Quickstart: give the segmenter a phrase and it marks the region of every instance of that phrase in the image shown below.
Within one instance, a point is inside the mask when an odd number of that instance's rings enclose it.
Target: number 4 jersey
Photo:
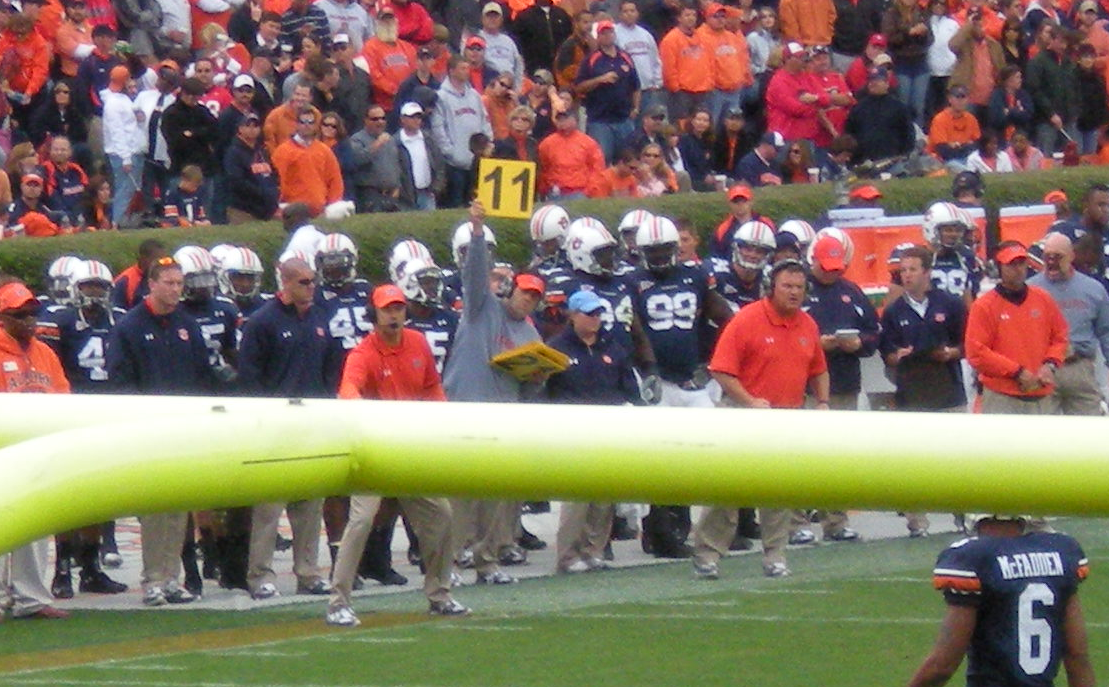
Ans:
[[[1049,687],[1065,654],[1063,627],[1066,604],[1088,572],[1087,559],[1078,543],[1071,537],[1056,533],[1031,533],[1017,537],[976,537],[956,542],[940,554],[933,575],[934,586],[942,591],[948,604],[977,607],[977,623],[968,656],[967,687],[988,687],[1004,685],[1011,687]]]

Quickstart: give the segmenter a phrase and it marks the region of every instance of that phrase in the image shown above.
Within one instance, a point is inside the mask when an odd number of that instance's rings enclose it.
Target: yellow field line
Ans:
[[[148,657],[214,649],[242,647],[285,640],[348,632],[349,629],[328,626],[320,619],[281,623],[272,623],[198,632],[183,635],[145,638],[77,647],[5,655],[0,662],[0,674],[39,669],[77,666],[91,663]],[[375,629],[414,624],[433,620],[429,615],[409,613],[374,613],[363,615],[361,629]]]

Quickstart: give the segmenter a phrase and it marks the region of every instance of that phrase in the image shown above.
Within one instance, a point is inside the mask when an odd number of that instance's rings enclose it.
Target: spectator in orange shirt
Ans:
[[[91,37],[92,26],[87,19],[87,12],[84,0],[73,0],[66,6],[65,20],[59,28],[54,43],[54,49],[59,59],[59,69],[64,76],[71,78],[76,76],[79,63],[86,57],[91,54],[95,47]]]
[[[714,75],[713,88],[710,96],[709,111],[713,122],[718,121],[726,110],[735,107],[742,107],[757,97],[750,65],[750,56],[747,42],[743,34],[727,30],[725,26],[727,11],[724,5],[714,2],[707,5],[705,21],[696,31],[711,54]]]
[[[339,163],[330,147],[317,139],[320,117],[315,110],[307,107],[298,112],[297,130],[291,139],[278,145],[272,156],[273,167],[277,171],[279,179],[280,200],[285,203],[302,202],[308,205],[313,216],[321,214],[326,206],[343,199],[344,187]]]
[[[592,180],[603,172],[605,168],[603,152],[597,142],[578,129],[576,107],[555,114],[556,131],[539,143],[539,163],[538,192],[549,201],[583,198]]]
[[[599,175],[587,191],[589,197],[599,198],[616,197],[639,197],[639,180],[637,174],[639,170],[639,162],[634,152],[629,149],[624,149],[618,153],[615,163]]]
[[[968,111],[968,89],[961,85],[953,85],[948,88],[948,106],[934,117],[930,126],[928,138],[928,150],[953,168],[961,171],[966,165],[968,156],[977,149],[977,142],[982,133],[976,117]]]
[[[368,64],[373,90],[373,103],[382,106],[387,113],[393,109],[393,99],[400,85],[416,69],[416,51],[414,46],[398,37],[399,30],[393,7],[386,5],[379,10],[375,27],[375,36],[367,40],[363,46],[362,54]]]
[[[13,114],[24,129],[28,124],[33,105],[37,105],[36,97],[42,90],[48,78],[51,53],[50,45],[34,29],[34,23],[25,15],[17,14],[10,18],[6,27],[0,35],[0,55],[4,55],[0,67],[0,85],[12,106]]]
[[[516,93],[514,89],[514,78],[512,73],[507,71],[499,74],[497,78],[490,82],[482,97],[489,119],[493,134],[493,139],[498,140],[508,137],[510,132],[510,114],[517,106]]]
[[[837,13],[833,0],[781,0],[778,9],[780,27],[784,41],[796,41],[807,47],[829,45],[832,40]]]
[[[658,46],[662,63],[664,88],[670,93],[669,112],[671,121],[685,120],[697,107],[703,106],[714,86],[714,58],[702,35],[695,31],[698,15],[696,7],[686,4],[679,12],[677,26],[665,35]]]
[[[310,105],[312,87],[308,83],[294,87],[291,98],[285,103],[276,107],[266,116],[263,126],[263,134],[267,151],[272,155],[278,146],[288,140],[296,133],[298,126],[298,114],[304,107],[310,107],[317,119],[321,116],[319,111]]]

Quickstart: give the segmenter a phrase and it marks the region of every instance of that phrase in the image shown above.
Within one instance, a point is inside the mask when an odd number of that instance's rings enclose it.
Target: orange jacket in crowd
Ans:
[[[696,31],[705,47],[709,50],[712,57],[714,85],[717,89],[730,91],[752,85],[754,81],[750,68],[750,58],[747,42],[743,35],[725,29],[718,32],[713,30],[706,24],[702,24]]]
[[[34,211],[28,211],[19,218],[18,224],[23,226],[23,235],[30,237],[50,237],[57,236],[63,233],[56,223],[49,219],[45,214]]]
[[[8,63],[6,58],[7,70],[3,77],[7,79],[9,88],[32,97],[38,93],[45,84],[49,75],[49,67],[52,53],[50,45],[42,36],[35,32],[30,33],[22,40],[18,40],[10,31],[4,31],[0,36],[0,56],[12,51],[15,59]]]
[[[713,57],[709,49],[704,45],[702,37],[695,31],[689,37],[676,26],[660,41],[659,48],[662,65],[664,87],[671,92],[683,91],[695,93],[706,93],[714,88]]]
[[[277,146],[272,156],[272,165],[279,177],[280,201],[285,202],[303,202],[308,204],[314,217],[321,214],[327,205],[342,199],[344,188],[340,167],[336,156],[326,144],[317,140],[305,146],[296,139],[291,139]]]
[[[63,4],[58,0],[46,0],[35,22],[35,29],[38,34],[44,38],[48,45],[52,45],[55,42],[57,33],[63,22],[65,14]]]
[[[263,125],[263,134],[266,147],[271,156],[280,144],[290,139],[296,131],[299,115],[294,109],[291,102],[287,102],[274,108],[267,116]],[[320,111],[313,106],[312,110],[316,117],[318,122],[321,117]]]
[[[400,83],[415,71],[416,59],[416,48],[410,43],[399,38],[394,45],[390,45],[373,36],[364,43],[362,53],[369,68],[375,103],[381,106],[388,112],[393,109],[393,99],[399,88]]]
[[[982,19],[983,30],[986,35],[1000,42],[1002,38],[1002,32],[1004,20],[1000,14],[983,3],[980,7]],[[968,7],[965,6],[952,16],[957,22],[961,26],[965,25],[967,20]]]
[[[546,195],[553,189],[557,187],[562,194],[586,191],[593,179],[604,171],[605,165],[603,153],[598,143],[592,138],[578,130],[567,133],[557,131],[549,135],[541,141],[538,148],[539,165],[538,188],[540,195]]]
[[[60,71],[66,76],[71,77],[76,76],[80,60],[73,56],[78,47],[84,45],[93,46],[93,42],[91,37],[92,25],[87,21],[79,25],[66,20],[59,28],[54,41],[55,52],[58,54]]]
[[[487,112],[493,134],[493,140],[507,138],[510,133],[509,113],[519,105],[513,98],[497,99],[488,94],[482,94],[482,100]]]
[[[974,115],[966,111],[957,116],[955,112],[951,107],[947,107],[935,115],[929,128],[927,150],[934,154],[938,145],[945,144],[956,146],[977,142],[981,135],[980,125]]]
[[[61,364],[56,355],[49,346],[36,338],[32,339],[26,350],[4,330],[0,329],[0,392],[9,393],[70,393],[70,384],[66,378]]]
[[[1049,386],[1026,392],[1021,390],[1015,376],[1022,368],[1035,375],[1046,361],[1051,361],[1061,366],[1065,359],[1068,342],[1068,328],[1066,320],[1050,294],[1036,286],[1027,286],[1027,297],[1018,305],[1004,298],[995,289],[983,295],[972,304],[968,317],[965,338],[965,351],[968,362],[977,370],[981,383],[990,390],[1011,396],[1039,397],[1049,395],[1054,388]]]
[[[614,197],[639,197],[638,178],[634,173],[622,177],[618,175],[614,167],[610,167],[594,178],[587,190],[587,196],[601,198]]]
[[[778,12],[783,41],[796,41],[806,46],[829,45],[832,40],[837,13],[832,0],[781,0]]]

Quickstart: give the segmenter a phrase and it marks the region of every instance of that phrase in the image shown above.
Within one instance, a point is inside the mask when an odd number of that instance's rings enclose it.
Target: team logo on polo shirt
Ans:
[[[1041,311],[1038,309],[1032,309],[1030,314],[1032,318],[1039,318],[1041,315]]]
[[[606,364],[612,364],[612,359],[608,354],[604,354],[602,357],[602,361]]]
[[[316,329],[317,336],[322,338],[325,334],[323,327],[318,326]]]
[[[936,313],[934,318],[935,322],[939,323],[943,323],[946,319],[946,315],[943,313]]]
[[[183,341],[189,341],[189,334],[186,328],[181,328],[177,331],[179,338]]]
[[[848,294],[844,294],[842,295],[841,296],[841,300],[845,303],[851,303],[851,298]]]

